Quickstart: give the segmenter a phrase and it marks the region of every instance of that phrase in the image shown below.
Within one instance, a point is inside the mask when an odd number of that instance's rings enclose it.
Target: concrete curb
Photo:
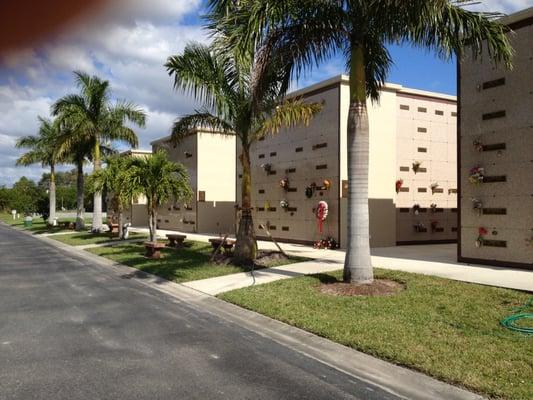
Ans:
[[[392,394],[406,399],[419,400],[481,400],[483,397],[468,391],[437,380],[421,373],[384,361],[300,329],[249,310],[244,309],[188,287],[104,258],[52,239],[37,236],[23,230],[19,230],[69,254],[74,258],[92,262],[97,266],[104,267],[113,274],[120,277],[127,276],[137,282],[159,291],[202,312],[207,312],[228,322],[239,326],[344,373],[356,379],[375,385]]]

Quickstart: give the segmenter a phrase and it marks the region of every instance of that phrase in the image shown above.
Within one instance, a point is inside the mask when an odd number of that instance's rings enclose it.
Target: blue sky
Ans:
[[[148,112],[147,127],[137,131],[141,143],[140,148],[148,149],[150,141],[167,134],[175,117],[194,111],[195,103],[185,95],[172,90],[172,83],[163,67],[166,58],[181,51],[186,43],[193,40],[208,42],[206,32],[202,29],[199,17],[204,11],[204,0],[110,0],[111,5],[99,15],[90,20],[80,21],[78,25],[47,41],[0,57],[0,160],[0,185],[10,185],[24,175],[38,180],[43,171],[39,166],[15,167],[15,162],[21,151],[13,147],[19,136],[37,133],[37,115],[48,116],[50,106],[57,98],[74,91],[72,70],[79,69],[109,79],[115,98],[132,100]],[[456,61],[444,62],[435,58],[433,54],[409,47],[391,46],[390,50],[395,63],[387,81],[410,87],[452,94],[456,94]],[[299,88],[344,72],[344,62],[333,58],[297,83]],[[533,0],[486,0],[476,8],[509,13],[533,6]]]

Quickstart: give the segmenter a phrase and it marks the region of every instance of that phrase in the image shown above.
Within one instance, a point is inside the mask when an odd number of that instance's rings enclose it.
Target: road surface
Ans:
[[[136,279],[130,279],[82,258],[77,258],[43,241],[0,224],[0,399],[16,400],[101,399],[173,399],[329,399],[398,399],[386,391],[351,377],[279,344],[141,283]]]

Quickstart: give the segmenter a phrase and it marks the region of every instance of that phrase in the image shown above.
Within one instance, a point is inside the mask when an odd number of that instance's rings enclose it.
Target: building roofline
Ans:
[[[451,101],[457,102],[457,96],[450,95],[442,93],[404,87],[403,85],[386,82],[382,89],[385,91],[395,91],[401,94],[407,94]],[[295,91],[288,94],[289,97],[302,96],[306,94],[329,86],[340,85],[349,85],[349,78],[346,74],[341,74],[306,87]]]
[[[525,9],[503,17],[498,20],[501,23],[505,25],[512,25],[519,22],[532,18],[533,18],[533,7],[530,7]]]
[[[221,134],[223,133],[219,131],[215,131],[208,128],[195,128],[191,130],[191,136],[199,133],[216,134]],[[154,140],[150,142],[150,146],[151,144],[152,146],[157,143],[166,142],[170,140],[171,136],[172,135],[168,135]]]
[[[121,155],[140,154],[152,154],[152,152],[151,150],[133,149],[128,149],[118,154]]]

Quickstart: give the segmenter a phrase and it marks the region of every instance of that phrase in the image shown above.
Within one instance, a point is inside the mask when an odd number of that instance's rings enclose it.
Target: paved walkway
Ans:
[[[372,263],[375,267],[431,275],[461,281],[528,291],[533,291],[533,271],[477,265],[466,264],[455,261],[456,255],[456,244],[445,244],[443,245],[421,245],[372,248]],[[293,264],[256,271],[253,275],[249,273],[241,273],[185,283],[185,285],[208,294],[214,295],[231,290],[307,274],[326,272],[342,269],[345,253],[341,250],[318,250],[308,246],[293,244],[279,243],[288,254],[311,258],[313,261]],[[207,242],[211,235],[185,233],[188,239]],[[272,242],[258,241],[259,249],[276,250],[276,246]],[[158,235],[164,238],[166,233],[175,233],[174,231],[158,230]],[[146,232],[144,228],[134,228],[133,231]]]

